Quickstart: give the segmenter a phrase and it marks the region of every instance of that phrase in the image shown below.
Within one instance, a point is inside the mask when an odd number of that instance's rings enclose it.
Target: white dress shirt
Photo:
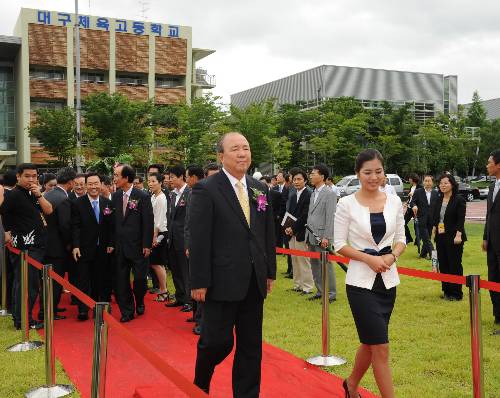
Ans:
[[[180,189],[174,189],[174,193],[176,194],[175,201],[175,206],[177,206],[178,202],[184,191],[187,185],[188,184],[184,184]]]
[[[151,201],[153,209],[154,219],[154,226],[160,233],[167,231],[167,200],[165,195],[161,190],[157,197],[154,193],[151,196]]]
[[[338,251],[348,245],[357,250],[372,249],[378,251],[387,246],[393,247],[394,244],[400,242],[406,245],[404,226],[403,206],[399,197],[394,195],[386,195],[387,197],[383,212],[386,224],[386,233],[378,245],[374,241],[371,230],[370,215],[369,208],[361,205],[356,198],[355,193],[340,199],[337,206],[334,228],[334,249]],[[346,277],[346,284],[368,289],[372,289],[377,274],[364,262],[351,259]],[[394,263],[388,271],[381,273],[382,278],[387,289],[397,286],[400,282],[396,266]]]
[[[306,188],[304,185],[304,189],[303,187],[300,191],[296,191],[297,200],[297,204],[299,202],[300,196],[302,193]]]
[[[244,191],[248,198],[248,191],[247,187],[246,176],[245,176],[240,180],[233,176],[223,168],[222,169],[224,173],[225,173],[229,180],[233,188],[237,198],[239,197],[239,190],[237,186],[235,185],[239,182],[241,182],[241,183],[245,189],[244,190]]]
[[[326,185],[324,184],[322,185],[318,188],[315,189],[313,193],[313,203],[315,204],[320,192],[321,192],[321,191]]]

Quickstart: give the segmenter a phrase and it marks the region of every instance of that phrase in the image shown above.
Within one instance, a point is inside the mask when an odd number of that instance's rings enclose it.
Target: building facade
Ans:
[[[336,98],[345,96],[357,98],[367,108],[377,108],[383,100],[398,106],[410,104],[417,120],[424,121],[429,118],[433,118],[438,111],[448,113],[457,112],[457,76],[445,76],[441,74],[408,72],[366,68],[327,65],[323,65],[272,82],[231,95],[231,104],[243,108],[252,103],[260,102],[271,98],[276,99],[278,104],[299,104],[304,107],[314,107],[326,98]]]
[[[486,118],[487,120],[491,120],[500,119],[500,98],[493,98],[495,99],[483,100],[481,102],[486,112]],[[463,104],[465,112],[467,113],[469,108],[470,108],[472,104],[473,103]]]
[[[81,97],[100,92],[120,93],[132,100],[153,100],[156,105],[172,104],[182,101],[190,102],[191,98],[201,95],[203,89],[214,88],[216,79],[204,70],[196,68],[196,63],[215,51],[192,47],[192,27],[85,15],[78,15],[80,43]],[[35,142],[31,141],[27,132],[34,110],[41,108],[57,109],[66,106],[74,107],[75,101],[75,42],[76,20],[74,14],[62,12],[22,8],[15,27],[14,37],[0,37],[0,54],[9,49],[8,56],[0,58],[0,157],[9,164],[29,161],[43,163],[46,156]]]

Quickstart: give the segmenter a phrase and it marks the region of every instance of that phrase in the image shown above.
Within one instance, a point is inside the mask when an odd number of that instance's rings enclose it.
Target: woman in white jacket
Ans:
[[[400,284],[395,262],[404,250],[406,244],[402,203],[398,196],[386,194],[378,189],[385,178],[382,155],[376,150],[368,149],[358,154],[355,164],[355,171],[361,183],[361,189],[354,194],[340,199],[337,208],[334,230],[334,247],[338,253],[351,259],[346,278],[346,287],[347,295],[361,344],[357,352],[354,366],[351,375],[344,381],[345,397],[359,398],[357,391],[360,381],[371,365],[382,397],[387,398],[395,397],[389,360],[388,327],[396,296],[396,285]]]

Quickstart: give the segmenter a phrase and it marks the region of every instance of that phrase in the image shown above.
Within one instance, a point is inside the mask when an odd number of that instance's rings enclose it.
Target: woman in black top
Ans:
[[[438,180],[440,194],[434,209],[433,225],[440,272],[455,275],[463,276],[462,257],[464,243],[467,239],[464,227],[466,208],[466,203],[462,196],[458,194],[458,185],[454,178],[449,174],[443,174]],[[462,286],[457,284],[442,282],[443,299],[454,301],[461,300],[463,296],[462,291]]]

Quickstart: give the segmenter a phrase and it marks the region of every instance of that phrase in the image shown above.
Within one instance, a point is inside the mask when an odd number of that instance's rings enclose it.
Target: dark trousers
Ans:
[[[173,246],[169,247],[170,268],[172,273],[172,277],[175,289],[175,297],[177,302],[184,304],[192,304],[189,276],[189,269],[188,260],[183,249],[177,249]]]
[[[405,226],[405,231],[406,243],[410,243],[413,242],[413,238],[412,236],[409,228],[408,225],[409,222],[413,216],[412,210],[408,208],[404,216]]]
[[[459,245],[455,245],[453,242],[453,238],[437,235],[436,240],[436,247],[440,272],[453,275],[458,275],[463,276],[462,256],[463,252],[463,243]],[[444,282],[442,282],[442,290],[445,296],[462,299],[463,295],[462,290],[462,285]]]
[[[422,244],[421,252],[420,253],[420,257],[422,257],[431,256],[432,252],[434,249],[431,239],[432,231],[432,225],[429,225],[425,223],[419,223],[419,233]]]
[[[149,261],[141,255],[133,258],[128,258],[120,251],[115,254],[115,294],[122,316],[126,316],[133,317],[136,307],[144,304],[144,298],[147,288],[147,272],[149,268]],[[131,271],[134,277],[133,288],[131,290],[130,278]]]
[[[488,271],[488,280],[494,282],[500,283],[500,247],[493,247],[489,241],[488,243],[487,257]],[[493,306],[493,315],[496,317],[500,317],[500,293],[492,291],[490,291],[490,295]]]
[[[236,336],[236,350],[233,363],[232,376],[233,398],[255,398],[259,397],[261,374],[262,340],[263,299],[259,292],[254,273],[246,296],[242,301],[233,302],[215,301],[208,299],[204,304],[203,317],[201,334],[198,344],[194,383],[203,390],[208,391],[215,367],[223,361],[231,352],[234,345],[233,328]]]
[[[90,257],[82,256],[76,264],[77,284],[77,288],[97,302],[102,302],[106,300],[105,288],[105,281],[106,267],[108,266],[105,248],[98,247],[94,256]],[[78,308],[80,313],[85,313],[89,310],[85,304],[78,300]]]
[[[9,253],[11,263],[13,268],[12,310],[12,315],[15,325],[21,325],[21,265],[20,256],[13,253]],[[28,319],[31,324],[33,321],[32,310],[38,295],[39,289],[39,271],[34,267],[28,264]],[[33,247],[28,250],[28,255],[37,261],[42,262],[44,258],[45,248]]]
[[[69,260],[69,255],[63,258],[59,257],[55,257],[45,256],[44,261],[45,264],[52,264],[52,270],[60,276],[64,277],[65,273],[66,265]],[[60,300],[62,292],[62,286],[58,283],[54,281],[53,284],[53,307],[55,311],[59,305]],[[44,315],[44,307],[43,303],[40,307],[38,318],[43,321]]]

